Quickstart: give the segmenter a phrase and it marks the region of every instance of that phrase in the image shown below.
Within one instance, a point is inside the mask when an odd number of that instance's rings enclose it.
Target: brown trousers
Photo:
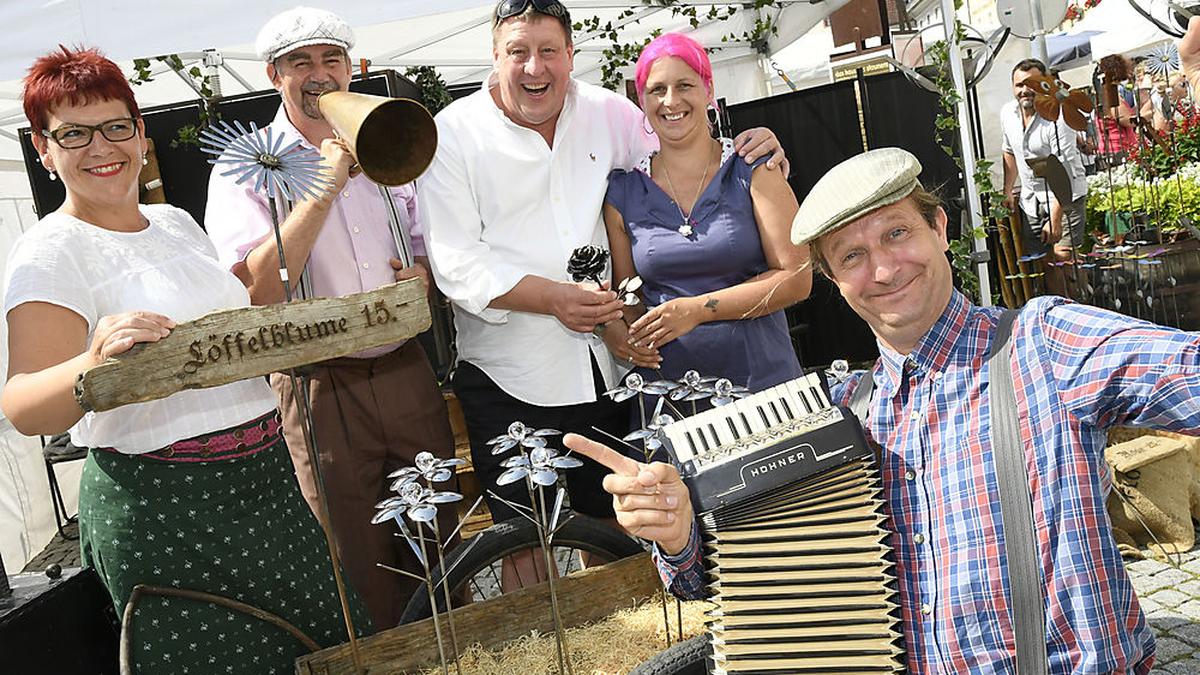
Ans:
[[[340,358],[316,364],[307,385],[313,410],[313,423],[333,530],[346,576],[366,604],[377,630],[394,627],[418,582],[376,566],[380,563],[424,575],[418,559],[400,536],[395,522],[371,525],[377,503],[390,496],[388,474],[404,466],[411,466],[416,453],[426,449],[440,458],[452,457],[455,449],[446,406],[423,349],[414,338],[393,352],[371,359]],[[286,374],[275,373],[270,380],[279,398],[285,436],[302,492],[314,514],[319,512],[315,482],[291,381]],[[454,505],[442,506],[438,521],[443,537],[454,529],[457,521]],[[456,479],[436,485],[436,489],[457,491]]]

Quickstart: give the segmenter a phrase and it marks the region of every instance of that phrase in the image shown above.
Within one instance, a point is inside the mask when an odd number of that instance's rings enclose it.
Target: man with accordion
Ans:
[[[1112,481],[1103,458],[1108,427],[1129,425],[1200,434],[1200,335],[1166,328],[1057,297],[1038,297],[1018,311],[976,306],[952,287],[944,209],[918,182],[919,162],[906,151],[887,147],[862,154],[837,165],[815,185],[792,224],[792,243],[810,245],[814,262],[876,334],[881,355],[870,371],[854,373],[830,387],[830,403],[845,405],[859,417],[878,466],[877,487],[887,530],[902,646],[894,671],[953,673],[1147,673],[1154,662],[1154,640],[1116,547],[1105,505]],[[609,466],[615,473],[604,479],[622,526],[657,545],[656,558],[665,583],[678,597],[704,597],[706,569],[715,565],[707,515],[698,527],[693,503],[705,503],[688,490],[693,464],[656,464],[639,464],[581,436],[568,436],[566,445]],[[717,573],[715,590],[717,596],[728,592]]]

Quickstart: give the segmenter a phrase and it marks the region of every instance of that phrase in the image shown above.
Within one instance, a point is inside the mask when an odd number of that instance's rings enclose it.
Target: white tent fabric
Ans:
[[[264,0],[254,3],[225,0],[140,2],[121,0],[98,2],[47,0],[39,3],[0,2],[0,24],[8,27],[9,43],[0,56],[0,210],[0,262],[6,258],[13,240],[34,221],[15,131],[26,124],[20,105],[20,78],[31,61],[60,44],[98,46],[132,74],[132,59],[216,49],[253,90],[269,88],[263,65],[252,55],[252,44],[259,28],[271,15],[298,4],[297,0]],[[358,39],[351,60],[370,59],[374,68],[433,65],[449,83],[482,81],[491,70],[490,14],[495,3],[484,0],[311,0],[303,4],[331,9],[353,25]],[[769,94],[768,74],[757,51],[740,39],[722,40],[749,31],[759,16],[740,2],[684,0],[679,4],[696,6],[701,18],[713,7],[739,6],[734,18],[723,22],[706,20],[694,31],[685,17],[658,5],[642,5],[635,0],[565,0],[576,23],[595,17],[618,28],[622,41],[640,41],[656,30],[689,32],[712,50],[717,93],[731,104]],[[9,574],[17,571],[44,547],[55,531],[39,442],[20,435],[0,417],[0,551]],[[768,40],[767,49],[772,54],[803,35],[848,0],[781,0],[783,9],[769,9],[779,30]],[[601,34],[585,29],[576,33],[575,76],[598,83],[603,50],[609,43]],[[197,96],[169,71],[135,90],[141,106],[193,100]],[[75,512],[78,464],[60,468],[69,512]],[[236,78],[222,72],[222,88],[226,95],[243,91]],[[0,367],[7,361],[0,333]],[[624,11],[633,10],[633,16],[621,19]]]
[[[1171,38],[1160,30],[1151,22],[1136,12],[1127,0],[1107,0],[1089,10],[1083,18],[1072,27],[1071,32],[1095,31],[1099,33],[1091,38],[1091,60],[1094,62],[1107,55],[1121,53],[1129,55],[1143,52],[1153,46]]]

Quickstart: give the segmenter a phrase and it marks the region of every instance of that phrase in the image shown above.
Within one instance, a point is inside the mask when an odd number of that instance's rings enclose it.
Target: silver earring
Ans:
[[[146,155],[147,154],[143,153],[142,158],[142,163],[144,166],[148,164],[148,160]]]
[[[52,169],[48,169],[49,180],[53,181],[57,180],[57,176],[54,170]]]

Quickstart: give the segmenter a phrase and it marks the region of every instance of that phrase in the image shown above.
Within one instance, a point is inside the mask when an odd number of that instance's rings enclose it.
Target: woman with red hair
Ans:
[[[649,310],[628,325],[628,339],[634,347],[631,363],[658,371],[647,376],[677,379],[691,368],[759,391],[802,374],[782,310],[808,297],[812,283],[807,247],[793,247],[788,234],[798,203],[782,172],[738,160],[730,139],[713,139],[707,112],[715,104],[711,64],[703,47],[685,35],[668,33],[647,44],[636,64],[636,89],[646,119],[660,141],[661,150],[645,158],[635,170],[611,173],[604,211],[616,283],[637,273],[643,279],[643,295]],[[624,335],[626,325],[616,322],[607,329]]]
[[[134,585],[147,584],[210,592],[274,612],[323,645],[337,644],[345,636],[330,563],[316,522],[299,493],[282,435],[274,396],[264,379],[256,378],[103,412],[83,412],[72,391],[78,374],[139,344],[168,336],[175,324],[215,310],[250,304],[244,285],[218,262],[211,243],[188,213],[168,205],[138,205],[138,178],[147,150],[144,126],[130,86],[118,66],[95,51],[63,48],[35,61],[24,81],[24,106],[42,167],[66,187],[65,203],[19,238],[6,267],[5,309],[9,342],[9,373],[0,401],[5,415],[21,433],[48,435],[70,431],[73,444],[90,449],[81,477],[79,523],[83,565],[95,568],[121,613]],[[155,597],[141,601],[133,618],[137,672],[257,673],[290,671],[295,656],[306,651],[294,638],[274,626],[211,604]],[[367,625],[365,615],[357,611],[356,625]]]

